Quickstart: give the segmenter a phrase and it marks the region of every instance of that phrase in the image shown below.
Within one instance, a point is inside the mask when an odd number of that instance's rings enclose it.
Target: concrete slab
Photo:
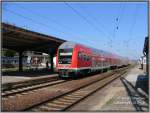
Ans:
[[[145,75],[144,71],[140,69],[139,70],[139,66],[134,67],[132,70],[129,71],[127,76],[125,77],[127,81],[128,80],[130,82],[134,82],[132,83],[136,82],[139,75]]]

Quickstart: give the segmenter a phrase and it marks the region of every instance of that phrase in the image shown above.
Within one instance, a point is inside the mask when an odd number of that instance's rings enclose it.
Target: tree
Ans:
[[[11,57],[15,56],[16,52],[17,51],[6,49],[8,50],[3,50],[2,52],[2,56],[3,55],[7,57]]]

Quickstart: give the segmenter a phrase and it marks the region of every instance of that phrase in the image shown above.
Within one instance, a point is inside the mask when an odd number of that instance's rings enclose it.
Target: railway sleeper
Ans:
[[[69,95],[66,97],[72,97],[79,98],[83,96],[81,95],[77,95],[71,94],[73,95]]]
[[[60,111],[60,108],[56,108],[54,107],[52,108],[48,106],[42,105],[44,106],[40,106],[39,109],[38,107],[39,111]]]
[[[64,99],[71,100],[75,100],[81,98],[79,97],[70,96],[67,96],[63,97]]]
[[[47,102],[46,106],[51,107],[57,107],[62,108],[66,107],[66,105],[62,103],[61,104],[57,104],[52,102],[48,103]]]
[[[69,103],[65,103],[61,101],[54,101],[50,103],[60,104],[69,105],[71,104]]]
[[[58,101],[70,103],[74,102],[74,100],[70,100],[62,98],[58,99]]]

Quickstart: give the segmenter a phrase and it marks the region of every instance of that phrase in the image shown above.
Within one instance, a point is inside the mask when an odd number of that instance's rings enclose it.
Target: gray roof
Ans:
[[[103,56],[106,56],[107,57],[107,56],[111,56],[116,58],[121,58],[120,56],[117,55],[109,52],[107,52],[102,50],[96,49],[91,47],[85,46],[85,47],[90,48],[94,54],[99,54]],[[70,41],[65,42],[59,46],[59,49],[74,48],[76,44],[77,45],[78,43],[75,43],[75,42],[70,42]],[[79,45],[82,45],[82,44],[79,44]],[[84,46],[84,45],[83,45]]]
[[[60,49],[73,48],[75,48],[73,47],[77,44],[76,43],[67,41],[68,42],[65,42],[59,46],[59,50]]]

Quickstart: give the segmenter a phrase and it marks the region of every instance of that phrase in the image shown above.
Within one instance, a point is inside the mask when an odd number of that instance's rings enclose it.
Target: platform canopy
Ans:
[[[17,51],[36,51],[40,52],[49,53],[50,51],[56,54],[56,49],[57,51],[58,46],[64,42],[65,42],[65,40],[57,38],[56,37],[43,34],[32,31],[25,29],[12,25],[4,23],[2,23],[2,47],[4,48],[11,49]]]

